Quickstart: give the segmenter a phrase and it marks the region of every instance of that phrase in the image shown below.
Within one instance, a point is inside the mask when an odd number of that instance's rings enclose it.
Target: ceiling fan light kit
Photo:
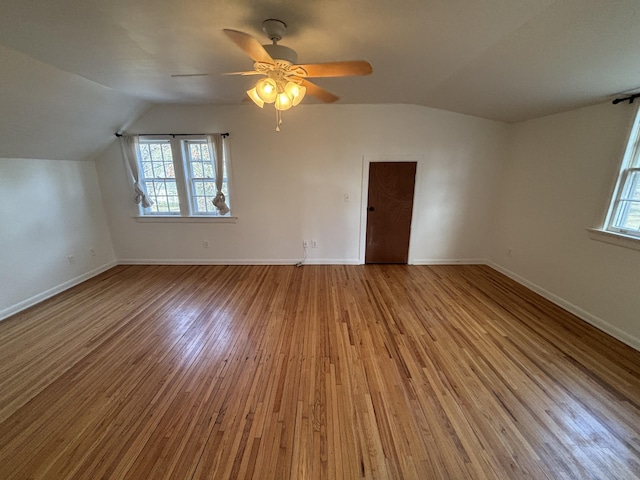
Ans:
[[[263,29],[273,43],[269,45],[262,45],[251,35],[236,30],[224,29],[225,34],[249,56],[254,60],[254,71],[235,73],[242,75],[265,75],[253,87],[246,92],[248,96],[258,107],[263,108],[265,103],[274,105],[276,113],[276,131],[280,131],[282,121],[281,112],[298,105],[307,93],[326,103],[335,102],[339,98],[306,79],[318,77],[336,77],[356,75],[369,75],[372,71],[371,65],[365,61],[332,62],[319,64],[297,65],[297,53],[291,48],[277,44],[286,33],[286,24],[280,20],[268,19],[263,22]]]

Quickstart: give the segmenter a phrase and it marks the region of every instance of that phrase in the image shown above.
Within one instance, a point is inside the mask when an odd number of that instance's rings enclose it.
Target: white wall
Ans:
[[[193,262],[292,263],[302,258],[302,239],[317,240],[319,247],[308,251],[310,263],[357,263],[360,257],[363,161],[408,158],[419,160],[410,259],[412,263],[458,260],[484,260],[498,174],[503,168],[503,149],[508,128],[504,124],[424,107],[403,105],[302,105],[285,113],[281,132],[275,133],[275,114],[272,108],[258,109],[252,105],[220,107],[201,105],[197,106],[155,106],[127,130],[132,133],[189,133],[230,132],[233,178],[231,196],[233,214],[238,216],[237,224],[185,223],[138,223],[132,217],[135,211],[119,147],[114,144],[96,161],[116,256],[126,262]],[[203,240],[209,240],[213,248],[203,249]],[[351,202],[344,203],[344,193],[350,194]]]
[[[598,227],[620,163],[633,114],[633,107],[608,103],[521,123],[514,125],[496,221],[490,258],[499,268],[617,337],[640,349],[640,251],[591,240],[585,228]]]
[[[40,301],[113,265],[115,258],[101,200],[94,162],[17,159],[0,159],[0,319]],[[67,255],[74,255],[74,264],[68,262]],[[89,248],[95,248],[95,256],[90,255]]]

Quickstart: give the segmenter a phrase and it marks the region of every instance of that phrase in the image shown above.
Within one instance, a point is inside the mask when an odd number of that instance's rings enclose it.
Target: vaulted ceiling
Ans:
[[[112,131],[123,127],[151,103],[189,103],[240,104],[252,78],[221,76],[225,72],[252,69],[252,62],[222,32],[223,27],[244,31],[268,44],[260,25],[264,19],[277,18],[288,24],[287,34],[281,43],[298,51],[299,63],[365,59],[373,65],[374,73],[367,77],[317,79],[317,83],[340,97],[339,103],[403,103],[423,105],[505,122],[516,122],[606,100],[615,94],[640,88],[640,2],[636,0],[352,0],[277,1],[217,0],[54,0],[2,0],[0,14],[0,156],[83,159],[106,144]],[[209,73],[206,77],[172,78],[172,74]]]

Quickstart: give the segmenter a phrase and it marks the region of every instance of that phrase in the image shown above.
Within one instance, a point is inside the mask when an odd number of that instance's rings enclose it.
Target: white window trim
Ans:
[[[591,239],[627,248],[640,250],[640,234],[629,234],[629,231],[613,226],[613,222],[615,217],[620,195],[624,187],[628,171],[635,160],[640,154],[640,104],[634,108],[634,119],[628,134],[625,149],[618,169],[614,187],[612,193],[609,197],[608,207],[601,225],[595,228],[586,228]]]
[[[622,233],[615,232],[594,228],[588,228],[587,230],[591,239],[594,240],[631,249],[640,250],[640,238],[635,237],[622,234]]]
[[[174,161],[175,176],[180,206],[180,212],[173,213],[163,212],[156,213],[147,211],[139,203],[136,215],[133,216],[137,223],[237,223],[238,216],[196,213],[191,213],[194,207],[190,190],[190,182],[187,177],[187,169],[189,169],[186,146],[182,141],[207,139],[204,135],[149,135],[139,135],[140,141],[159,141],[168,140],[170,144]],[[227,187],[230,197],[232,197],[231,174],[231,167],[228,157],[226,166],[227,174]],[[136,151],[138,164],[140,164],[139,152]],[[178,162],[181,168],[176,168]]]

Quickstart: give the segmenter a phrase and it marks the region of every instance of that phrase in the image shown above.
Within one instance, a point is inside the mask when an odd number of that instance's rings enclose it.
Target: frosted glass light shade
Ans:
[[[284,92],[277,95],[275,102],[275,109],[282,111],[290,109],[293,105],[293,99],[285,92]]]
[[[297,106],[301,101],[304,97],[306,93],[306,87],[297,84],[293,82],[288,82],[285,87],[285,91],[292,100],[292,105]]]
[[[265,78],[258,81],[255,88],[258,96],[266,103],[272,103],[276,100],[277,92],[277,87],[276,83],[273,79],[269,78]]]
[[[246,92],[249,97],[255,104],[261,108],[263,108],[264,104],[264,102],[259,96],[255,87]]]

